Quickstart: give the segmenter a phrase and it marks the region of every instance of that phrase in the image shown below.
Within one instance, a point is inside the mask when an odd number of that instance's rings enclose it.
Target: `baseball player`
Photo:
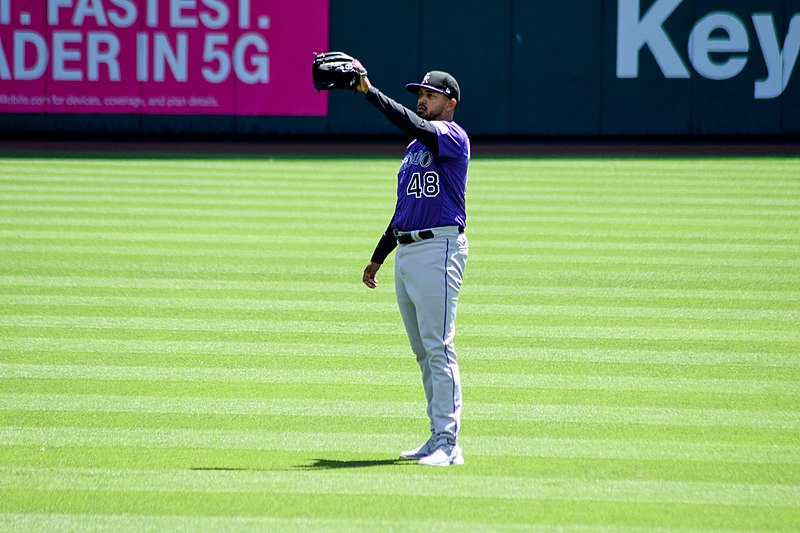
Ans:
[[[459,371],[454,345],[456,308],[468,253],[468,242],[464,230],[466,225],[465,194],[470,154],[470,142],[467,134],[453,119],[461,97],[458,83],[449,73],[431,70],[421,82],[406,85],[407,90],[418,96],[416,113],[386,96],[371,84],[365,73],[356,89],[396,126],[414,138],[407,148],[398,173],[397,201],[394,214],[363,273],[363,284],[374,289],[379,284],[376,275],[387,256],[397,248],[395,260],[395,285],[398,304],[411,346],[421,370],[431,434],[427,442],[417,448],[401,452],[401,459],[417,460],[421,465],[444,466],[464,463],[463,452],[457,441],[460,424],[462,401]]]

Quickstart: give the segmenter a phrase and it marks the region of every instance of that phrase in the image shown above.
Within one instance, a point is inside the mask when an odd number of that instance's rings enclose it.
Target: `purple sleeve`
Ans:
[[[464,153],[466,147],[468,158],[469,156],[469,147],[466,132],[452,122],[440,121],[432,121],[431,123],[434,127],[436,131],[438,139],[438,157],[451,158],[461,157]]]

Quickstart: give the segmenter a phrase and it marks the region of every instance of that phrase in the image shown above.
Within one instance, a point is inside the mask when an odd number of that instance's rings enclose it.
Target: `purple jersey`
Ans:
[[[409,144],[398,174],[397,204],[395,209],[394,228],[400,231],[412,231],[436,227],[456,225],[466,227],[465,195],[470,154],[470,143],[467,133],[456,122],[446,121],[430,121],[437,133],[439,152],[436,156],[424,145],[416,139]]]

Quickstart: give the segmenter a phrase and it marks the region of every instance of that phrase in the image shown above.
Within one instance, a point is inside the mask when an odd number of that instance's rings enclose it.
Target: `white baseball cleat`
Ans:
[[[438,446],[431,454],[420,459],[418,464],[428,466],[441,466],[460,465],[464,464],[463,452],[460,446],[456,444],[446,443]]]
[[[426,443],[419,447],[414,449],[402,451],[400,454],[400,459],[413,460],[418,460],[431,454],[435,449],[435,437],[433,434]]]

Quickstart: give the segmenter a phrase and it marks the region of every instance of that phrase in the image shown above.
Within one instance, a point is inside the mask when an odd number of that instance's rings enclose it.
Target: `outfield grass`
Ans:
[[[420,444],[428,436],[421,385],[394,301],[392,259],[380,273],[376,292],[361,286],[361,272],[392,212],[397,159],[0,158],[0,531],[351,530],[778,531],[800,531],[800,158],[665,158],[494,159],[477,157],[472,163],[468,193],[470,255],[459,308],[457,343],[464,387],[463,467],[435,469],[394,462],[399,450]]]

